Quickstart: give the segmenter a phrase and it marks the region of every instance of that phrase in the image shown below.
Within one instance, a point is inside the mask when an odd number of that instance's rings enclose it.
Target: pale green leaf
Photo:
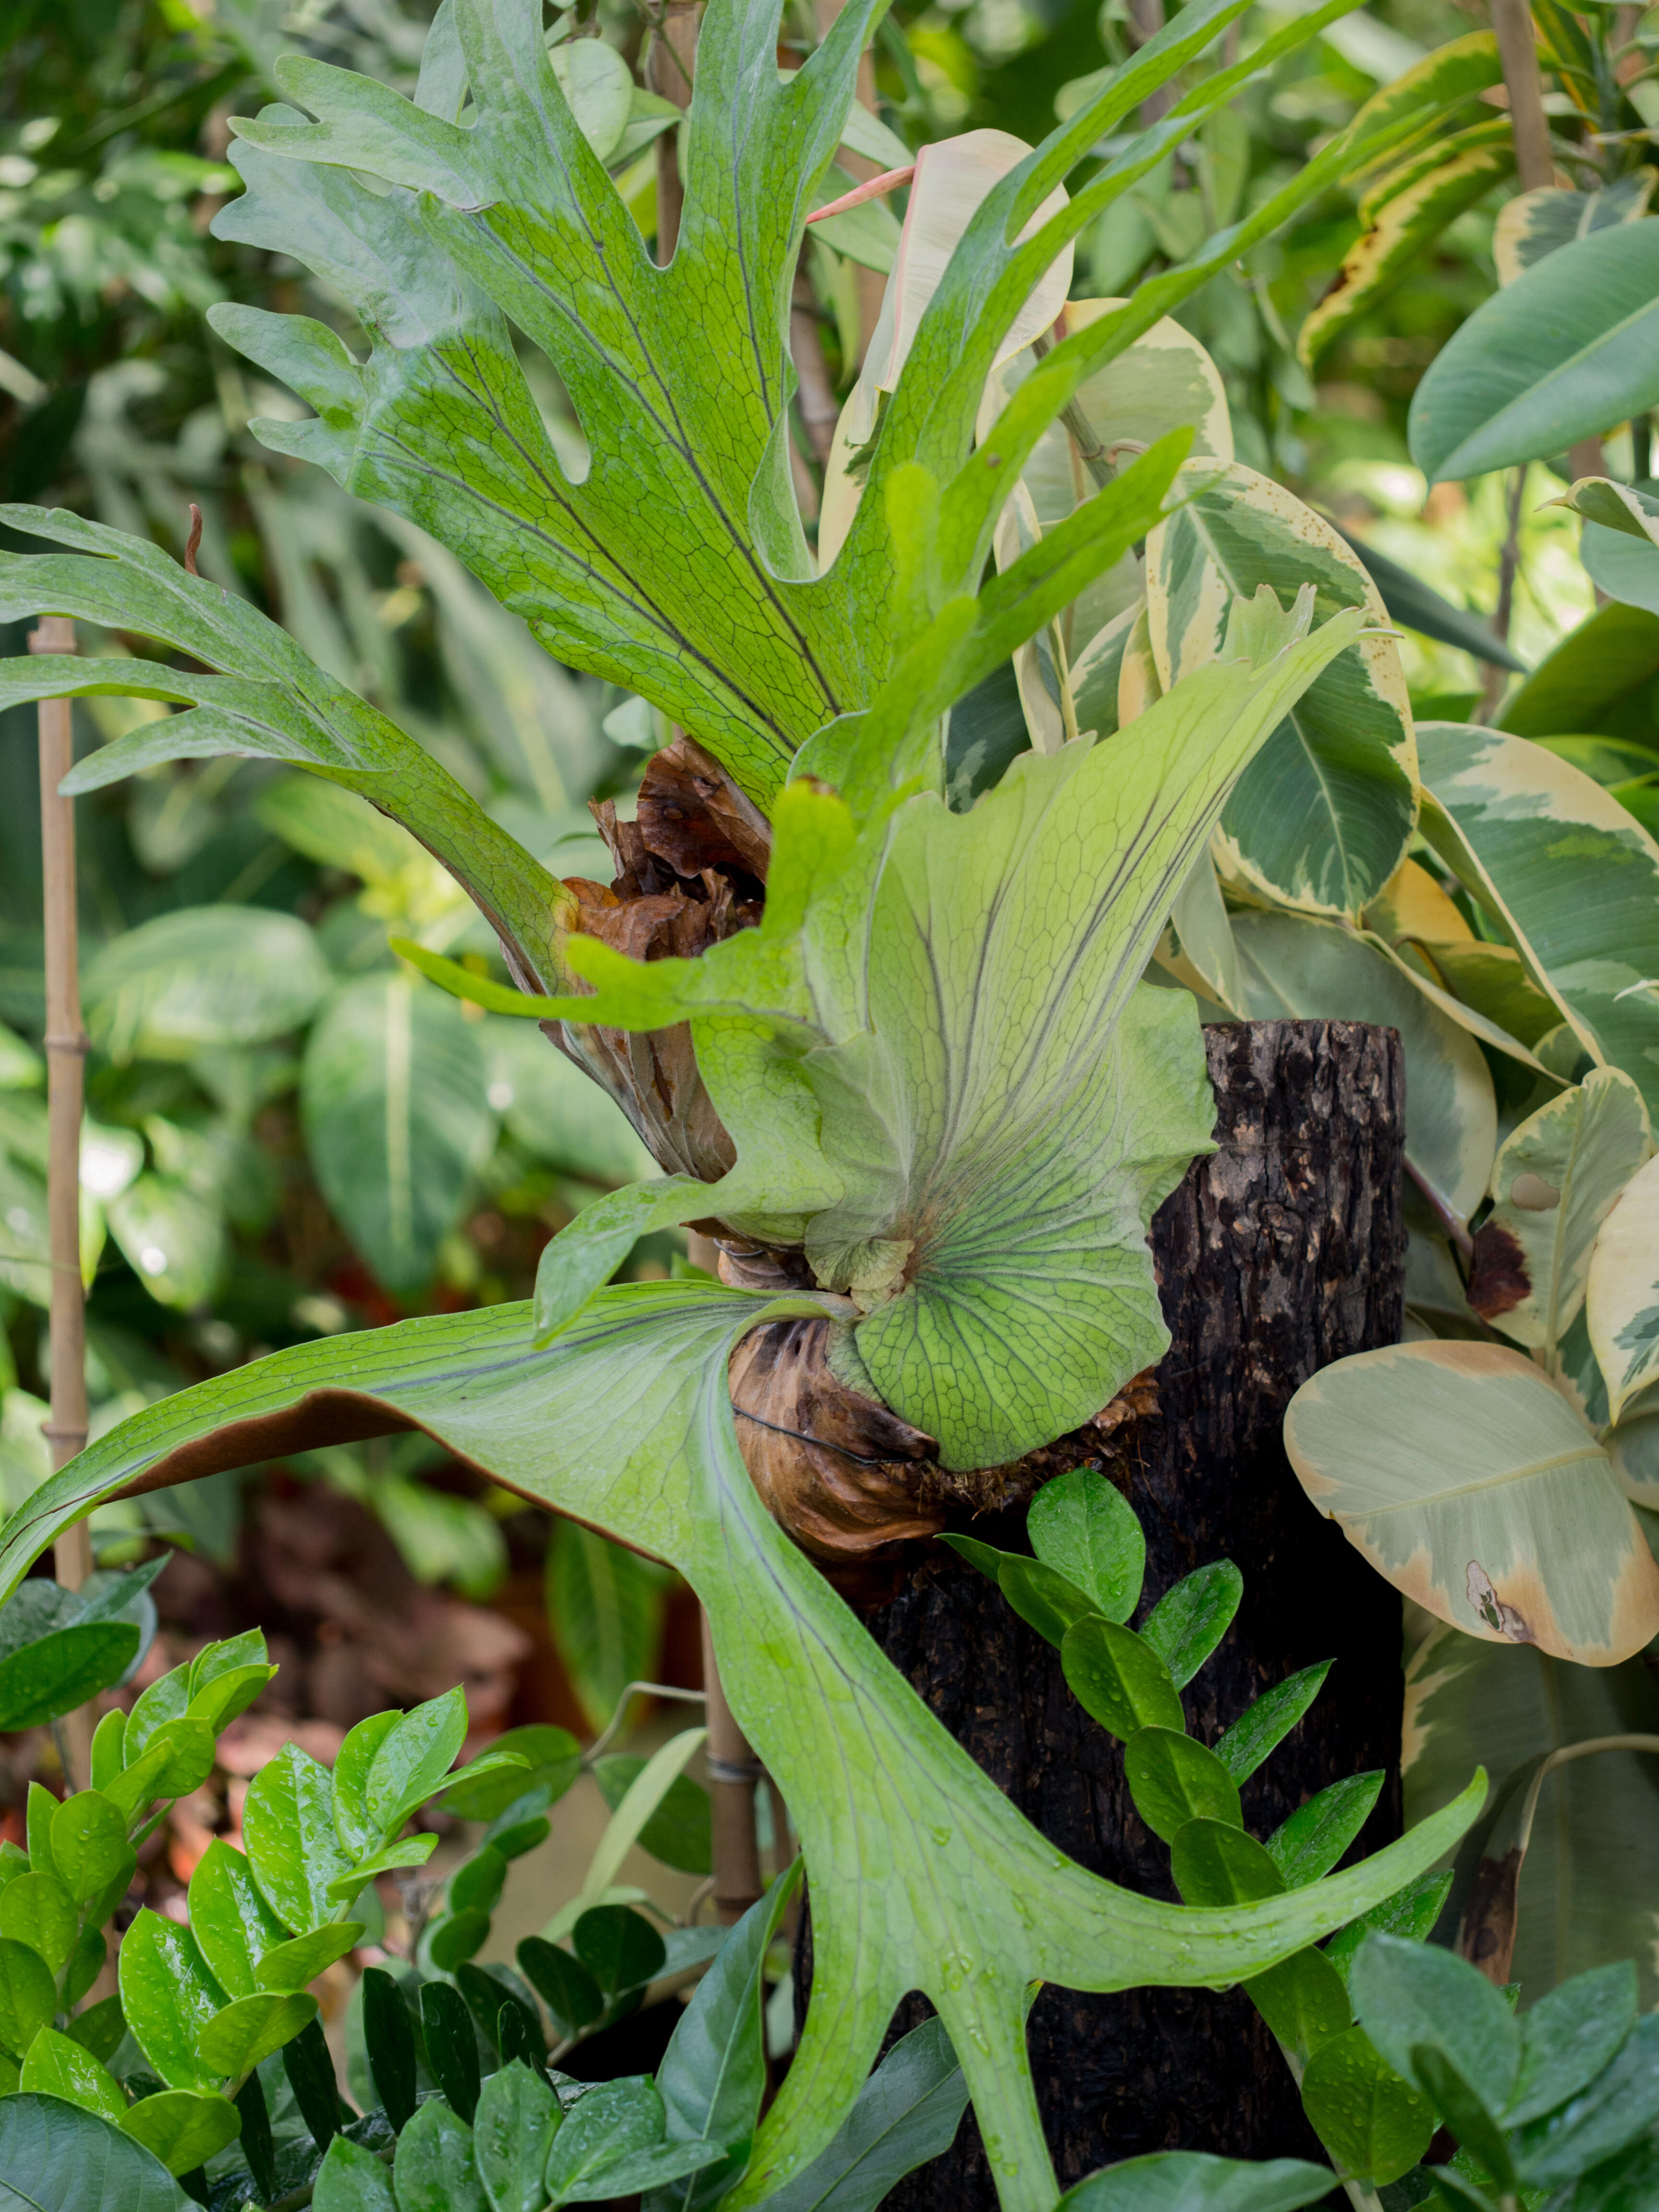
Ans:
[[[1616,1664],[1659,1633],[1659,1572],[1601,1445],[1565,1395],[1522,1354],[1491,1343],[1422,1342],[1353,1356],[1327,1366],[1298,1390],[1285,1417],[1285,1449],[1307,1492],[1379,1571],[1425,1609],[1474,1637],[1536,1646],[1544,1652],[1601,1667]]]
[[[550,1528],[545,1569],[548,1622],[554,1643],[590,1723],[598,1729],[610,1720],[627,1684],[650,1677],[659,1650],[666,1592],[661,1569],[599,1534],[573,1522],[558,1521]]]
[[[1659,1377],[1659,1163],[1650,1161],[1620,1194],[1598,1237],[1588,1268],[1588,1323],[1590,1340],[1607,1386],[1611,1417],[1618,1421],[1638,1395]]]
[[[759,2201],[825,2148],[858,2093],[901,1995],[920,1986],[945,2021],[986,2128],[997,2132],[1022,2189],[1051,2185],[1024,2055],[1024,1989],[1033,1978],[1097,1988],[1244,1977],[1346,1923],[1428,1867],[1471,1818],[1480,1790],[1357,1868],[1243,1912],[1196,1911],[1135,1899],[1056,1858],[927,1711],[760,1504],[738,1457],[725,1376],[731,1345],[755,1323],[814,1308],[698,1285],[672,1284],[611,1291],[546,1351],[528,1346],[525,1307],[431,1317],[371,1337],[309,1344],[232,1371],[135,1416],[38,1493],[12,1524],[4,1567],[13,1579],[66,1522],[143,1471],[165,1478],[171,1453],[228,1422],[272,1417],[349,1379],[352,1420],[378,1402],[390,1420],[413,1420],[513,1487],[605,1527],[678,1565],[703,1596],[738,1720],[787,1799],[812,1873],[817,1989],[799,2054],[762,2129],[738,2204]]]
[[[186,1059],[204,1046],[252,1046],[307,1024],[330,985],[329,971],[313,933],[303,921],[270,908],[222,905],[178,908],[117,936],[89,962],[82,985],[88,1024],[95,1042],[119,1063],[136,1057]]]
[[[225,1219],[218,1206],[170,1176],[146,1172],[108,1203],[105,1212],[115,1242],[150,1296],[161,1304],[187,1312],[207,1304],[219,1288],[229,1255]]]
[[[27,2093],[0,2098],[0,2199],[8,2212],[188,2212],[189,2202],[165,2167],[148,2151],[98,2117],[63,2102],[55,2094],[47,2097]]]

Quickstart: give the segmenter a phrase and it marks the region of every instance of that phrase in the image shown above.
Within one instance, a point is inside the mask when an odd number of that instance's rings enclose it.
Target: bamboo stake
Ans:
[[[721,1924],[733,1925],[764,1892],[765,1883],[762,1872],[756,1820],[756,1795],[764,1772],[731,1711],[720,1683],[706,1613],[702,1617],[702,1651],[708,1743],[706,1762],[711,1784],[713,1899]]]
[[[79,1157],[87,1045],[80,1006],[74,807],[58,788],[73,765],[71,707],[68,698],[42,701],[38,708],[44,900],[49,1135],[48,1206],[50,1260],[50,1416],[45,1427],[55,1468],[61,1468],[85,1446],[88,1421],[86,1389],[84,1295],[81,1269]],[[55,1578],[68,1589],[79,1589],[93,1569],[89,1531],[83,1521],[65,1532],[54,1547]],[[88,1705],[65,1717],[60,1743],[70,1789],[83,1787],[88,1771],[92,1715]],[[66,618],[47,617],[27,640],[32,653],[73,653],[76,646],[74,625]]]

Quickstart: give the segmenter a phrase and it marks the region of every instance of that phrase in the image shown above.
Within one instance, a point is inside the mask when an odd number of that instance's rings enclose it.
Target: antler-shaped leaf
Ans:
[[[753,1325],[823,1308],[687,1284],[609,1291],[550,1350],[530,1349],[523,1306],[443,1316],[283,1352],[172,1397],[125,1422],[38,1491],[6,1529],[0,1564],[9,1589],[52,1536],[101,1500],[334,1438],[420,1427],[501,1482],[675,1562],[707,1604],[723,1677],[740,1722],[783,1791],[802,1837],[813,1894],[816,1974],[803,2042],[731,2206],[755,2204],[823,2148],[857,2094],[899,1998],[921,1988],[939,2011],[966,2073],[1003,2203],[1012,2212],[1048,2212],[1056,2193],[1029,2075],[1024,2027],[1027,1988],[1035,1978],[1096,1990],[1142,1984],[1222,1985],[1271,1965],[1376,1905],[1435,1862],[1479,1812],[1485,1778],[1401,1841],[1344,1873],[1240,1911],[1195,1910],[1146,1900],[1087,1874],[1041,1838],[945,1731],[848,1611],[760,1506],[738,1455],[725,1376],[730,1346]]]

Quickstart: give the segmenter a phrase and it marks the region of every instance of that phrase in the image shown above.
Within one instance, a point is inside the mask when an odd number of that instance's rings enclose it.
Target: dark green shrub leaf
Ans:
[[[268,1662],[268,1651],[263,1631],[256,1626],[233,1638],[209,1644],[188,1662],[186,1682],[186,1711],[205,1688],[223,1675]]]
[[[0,1936],[27,1945],[43,1960],[54,1978],[68,1960],[79,1934],[79,1920],[76,1904],[64,1885],[52,1872],[30,1872],[10,1881],[0,1893]]]
[[[216,1737],[252,1705],[260,1692],[277,1671],[276,1667],[264,1663],[245,1666],[215,1674],[192,1694],[185,1717],[203,1721]]]
[[[477,2042],[471,2013],[457,1990],[445,1983],[427,1983],[421,1990],[421,2016],[428,2060],[432,2072],[453,2112],[470,2125],[475,2112],[480,2081]]]
[[[258,1961],[286,1942],[286,1932],[254,1881],[247,1859],[222,1839],[214,1839],[198,1863],[190,1881],[187,1899],[191,1930],[214,1977],[230,1996],[250,1997],[258,1994]]]
[[[504,2057],[529,2052],[538,2068],[546,2056],[539,2014],[532,1993],[512,1968],[497,1963],[483,1966],[465,1961],[455,1971],[455,1982],[485,2044]],[[516,2015],[512,2052],[501,2051],[499,2024],[504,2009]]]
[[[506,1862],[499,1851],[487,1844],[452,1875],[448,1886],[448,1900],[452,1912],[480,1911],[489,1915],[501,1898],[506,1877]]]
[[[682,2191],[673,2185],[688,2183],[726,2158],[726,2145],[699,2142],[662,2143],[653,2148],[637,2151],[600,2166],[572,2185],[565,2185],[554,2200],[556,2203],[584,2202],[668,2191],[672,2201],[678,2201]],[[653,2199],[659,2203],[664,2200],[659,2194]]]
[[[1126,1739],[1144,1727],[1161,1727],[1184,1733],[1184,1716],[1178,1694],[1162,1659],[1148,1644],[1125,1626],[1096,1617],[1082,1620],[1066,1632],[1062,1644],[1062,1662],[1066,1680],[1085,1711],[1110,1733]]]
[[[1346,1990],[1340,1978],[1319,1949],[1310,1947],[1249,1979],[1243,1986],[1279,2041],[1304,2061],[1332,2038],[1342,2035],[1351,2025],[1352,2015]]]
[[[1504,2132],[1489,2107],[1437,2043],[1414,2045],[1411,2053],[1415,2077],[1464,2148],[1474,2154],[1507,2194],[1514,2190],[1515,2172]]]
[[[661,1937],[647,1920],[625,1905],[600,1905],[578,1917],[570,1938],[576,1954],[608,1999],[648,1982],[662,1972],[667,1956]]]
[[[1018,1555],[1004,1552],[975,1538],[954,1533],[942,1534],[940,1540],[994,1583],[999,1582],[1000,1569],[1005,1561]]]
[[[335,1829],[333,1784],[328,1771],[290,1741],[254,1777],[245,1802],[243,1826],[248,1861],[259,1891],[283,1923],[295,1935],[307,1933],[333,1918],[329,1884],[351,1869]]]
[[[394,2131],[401,2131],[416,2110],[417,2061],[414,2025],[404,1996],[392,1976],[380,1967],[368,1967],[362,1977],[363,2028],[368,2065],[374,2088]]]
[[[102,2064],[113,2057],[127,2030],[118,1996],[111,1995],[70,2019],[66,2032]]]
[[[477,1774],[475,1778],[451,1783],[441,1802],[444,1808],[468,1820],[493,1820],[534,1789],[546,1789],[550,1793],[544,1802],[550,1805],[565,1794],[580,1771],[580,1752],[576,1739],[565,1729],[548,1725],[532,1724],[505,1731],[490,1742],[491,1753],[518,1753],[528,1761],[528,1771],[507,1767]]]
[[[325,2149],[338,2130],[342,2114],[332,2060],[320,2022],[314,2018],[282,2049],[283,2069],[307,2128],[318,2148]]]
[[[313,2196],[313,2212],[399,2212],[390,2171],[375,2153],[338,2135],[331,2143],[317,2176]]]
[[[99,1691],[118,1682],[137,1655],[141,1637],[137,1626],[122,1621],[71,1626],[27,1644],[0,1661],[0,1729],[10,1731],[41,1725],[71,1711]]]
[[[94,1922],[83,1929],[63,1978],[62,1991],[64,2005],[71,2007],[89,1990],[101,1972],[107,1955],[107,1946],[100,1928]]]
[[[521,1971],[546,2005],[562,2039],[574,2036],[599,2017],[605,2006],[602,1991],[585,1966],[570,1954],[537,1937],[528,1937],[520,1942],[515,1954]]]
[[[1173,1586],[1158,1602],[1139,1632],[1164,1662],[1178,1690],[1185,1686],[1200,1669],[1230,1627],[1243,1595],[1243,1576],[1231,1561],[1219,1560],[1200,1568]]]
[[[1545,1993],[1522,2018],[1522,2050],[1519,2081],[1504,2118],[1510,2126],[1520,2125],[1550,2112],[1582,2090],[1610,2063],[1635,2024],[1637,2014],[1637,1975],[1633,1961],[1621,1960],[1583,1973]]]
[[[868,2080],[828,2148],[768,2200],[768,2212],[874,2212],[901,2179],[951,2145],[967,2102],[967,2086],[943,2023],[934,2017],[902,2038]]]
[[[375,1850],[383,1840],[383,1832],[368,1813],[366,1794],[369,1774],[379,1749],[404,1717],[394,1709],[369,1716],[349,1731],[336,1758],[332,1769],[335,1823],[341,1844],[353,1862]]]
[[[1379,1770],[1346,1778],[1327,1786],[1292,1814],[1267,1841],[1267,1847],[1291,1889],[1304,1887],[1329,1872],[1354,1841],[1376,1802],[1386,1776]]]
[[[1241,1783],[1257,1768],[1297,1723],[1316,1698],[1333,1662],[1327,1661],[1303,1669],[1256,1699],[1224,1735],[1213,1748],[1235,1780]]]
[[[127,1719],[124,1756],[129,1766],[143,1754],[156,1729],[165,1722],[183,1717],[188,1706],[189,1666],[173,1668],[149,1685],[138,1697]]]
[[[1117,1623],[1127,1622],[1139,1601],[1145,1566],[1146,1544],[1139,1520],[1125,1499],[1100,1472],[1080,1467],[1053,1479],[1039,1491],[1028,1510],[1027,1534],[1037,1559],[1084,1594],[1091,1609]]]
[[[383,1849],[332,1878],[327,1884],[326,1895],[331,1905],[353,1903],[362,1893],[366,1884],[382,1873],[423,1865],[435,1850],[438,1839],[434,1832],[410,1836]]]
[[[499,1819],[486,1833],[485,1840],[505,1859],[509,1861],[523,1855],[545,1841],[550,1831],[550,1823],[544,1816],[532,1815],[507,1820],[504,1826]]]
[[[433,1963],[445,1972],[453,1972],[465,1961],[472,1958],[488,1936],[492,1921],[487,1911],[475,1910],[448,1914],[433,1928],[427,1944]]]
[[[85,1905],[106,1887],[131,1856],[125,1824],[118,1808],[99,1792],[89,1789],[69,1797],[53,1813],[51,1832],[52,1863],[75,1903]]]
[[[80,2043],[46,2026],[38,2033],[23,2060],[19,2083],[21,2091],[57,2096],[118,2124],[127,2111],[127,2102],[113,2079]]]
[[[1325,1947],[1325,1954],[1346,1983],[1353,1956],[1369,1932],[1389,1933],[1416,1942],[1426,1940],[1440,1915],[1453,1880],[1451,1872],[1425,1874],[1380,1905],[1337,1932]]]
[[[380,1836],[391,1839],[411,1814],[439,1790],[465,1739],[467,1718],[464,1691],[458,1687],[401,1716],[378,1746],[366,1777],[363,1792],[364,1812]]]
[[[252,2072],[260,2063],[286,2045],[318,2015],[317,2000],[306,1993],[265,1994],[234,2000],[204,2026],[198,2038],[198,2054],[204,2076],[239,2077]]]
[[[1334,2179],[1328,2169],[1297,2160],[1239,2161],[1191,2152],[1165,2152],[1124,2161],[1086,2178],[1060,2199],[1057,2212],[1293,2212],[1332,2191]]]
[[[483,2084],[474,2121],[473,2154],[489,2212],[540,2212],[548,2199],[544,2180],[553,2140],[562,2123],[559,2102],[541,2075],[522,2063],[510,2062]]]
[[[1329,2153],[1348,2172],[1381,2186],[1404,2176],[1425,2154],[1436,2128],[1432,2108],[1420,2093],[1385,2063],[1360,2027],[1352,2027],[1321,2045],[1310,2059],[1302,2083],[1303,2103],[1309,2119]]]
[[[259,1957],[255,1972],[260,1991],[288,1992],[302,1990],[336,1960],[346,1955],[365,1936],[363,1924],[349,1921],[332,1923],[286,1942],[278,1942]]]
[[[118,1957],[120,1995],[128,2025],[158,2076],[175,2088],[188,2089],[201,2084],[204,2078],[197,2054],[198,2039],[204,2026],[226,2004],[226,1994],[214,1980],[192,1931],[143,1908],[122,1938]]]
[[[684,2212],[702,2212],[729,2187],[745,2162],[765,2087],[765,2063],[762,2024],[764,1960],[781,1916],[801,1877],[802,1861],[797,1858],[733,1929],[684,2011],[655,2077],[666,2114],[666,2136],[671,2142],[702,2142],[734,2147],[731,2155],[673,2185],[668,2197],[659,2200],[659,2212],[672,2204]]]
[[[1284,1893],[1287,1887],[1279,1868],[1263,1845],[1236,1826],[1208,1819],[1193,1820],[1178,1832],[1171,1846],[1171,1874],[1184,1902],[1189,1905],[1223,1906],[1249,1903]]]
[[[476,2165],[471,2128],[439,2101],[424,2103],[399,2136],[392,2171],[398,2212],[489,2212]],[[425,1995],[445,1985],[428,1984]]]
[[[240,2149],[255,2183],[259,2198],[267,2203],[280,2194],[270,2118],[261,2078],[257,2071],[249,2075],[234,2098],[240,2121]]]
[[[682,1774],[672,1779],[658,1808],[639,1832],[638,1843],[652,1855],[678,1871],[707,1876],[712,1867],[710,1801],[707,1790]],[[593,1775],[611,1809],[614,1812],[647,1762],[640,1757],[612,1756],[597,1761]]]
[[[532,2021],[524,2005],[509,1998],[499,2004],[493,2038],[503,2067],[517,2059],[539,2074],[544,2069],[547,2057],[546,2047],[538,2022]]]
[[[188,2203],[163,2165],[140,2144],[94,2115],[54,2099],[26,2094],[0,2099],[0,2203],[12,2212],[188,2212]]]
[[[1165,1842],[1172,1842],[1178,1830],[1192,1819],[1208,1818],[1243,1825],[1237,1786],[1215,1754],[1185,1735],[1166,1728],[1143,1728],[1129,1737],[1125,1752],[1125,1774],[1137,1809],[1150,1829]]]
[[[544,2173],[544,2186],[554,2205],[576,2199],[604,2169],[634,2154],[650,2150],[663,2142],[665,2116],[663,2100],[651,2079],[638,2075],[599,2084],[582,2095],[566,2112],[552,2141]],[[592,2196],[609,2196],[611,2190],[592,2189]]]
[[[91,1749],[91,1783],[94,1789],[101,1792],[121,1771],[125,1762],[124,1751],[127,1715],[118,1708],[103,1716],[94,1733]]]
[[[1564,2183],[1618,2154],[1659,2120],[1659,2014],[1644,2014],[1607,2069],[1563,2110],[1527,2130],[1522,2138],[1522,2179],[1529,2188],[1545,2188]]]
[[[1071,1626],[1097,1614],[1092,1601],[1064,1577],[1039,1560],[1009,1554],[1001,1560],[997,1581],[1003,1595],[1016,1613],[1049,1642],[1060,1646]]]
[[[240,2123],[236,2108],[225,2098],[173,2087],[145,2099],[128,2108],[120,2124],[124,2131],[149,2151],[173,2174],[189,2174],[237,2137]]]
[[[1358,2020],[1383,2057],[1408,2080],[1413,2076],[1413,2047],[1428,2043],[1440,2048],[1479,2099],[1491,2110],[1502,2111],[1514,2091],[1520,2064],[1521,2032],[1504,1996],[1477,1969],[1438,1948],[1377,1933],[1368,1937],[1356,1955],[1348,1982]]]

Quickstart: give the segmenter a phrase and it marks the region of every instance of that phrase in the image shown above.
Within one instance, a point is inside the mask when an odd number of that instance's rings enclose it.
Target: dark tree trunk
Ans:
[[[1391,1778],[1357,1850],[1365,1852],[1399,1832],[1398,1750],[1401,1707],[1400,1600],[1307,1501],[1281,1450],[1280,1417],[1298,1384],[1334,1358],[1397,1341],[1403,1312],[1402,1061],[1395,1033],[1356,1024],[1281,1022],[1206,1030],[1220,1151],[1195,1166],[1155,1218],[1151,1238],[1171,1347],[1158,1370],[1159,1413],[1126,1426],[1111,1474],[1139,1515],[1147,1536],[1147,1601],[1197,1566],[1225,1555],[1243,1570],[1245,1597],[1232,1632],[1185,1696],[1191,1732],[1209,1742],[1260,1692],[1310,1662],[1338,1661],[1312,1712],[1243,1791],[1247,1826],[1263,1836],[1326,1782],[1364,1769],[1389,1768]],[[872,1632],[934,1711],[1042,1832],[1091,1870],[1146,1894],[1173,1899],[1166,1847],[1141,1826],[1124,1785],[1121,1747],[1083,1713],[1065,1686],[1057,1651],[1020,1622],[987,1580],[936,1546],[906,1590],[870,1620]],[[1171,2147],[1244,2156],[1321,2155],[1278,2049],[1243,1994],[1143,1990],[1103,1996],[1048,1988],[1030,2018],[1030,2051],[1045,2123],[1063,2186],[1114,2160]],[[993,2212],[996,2196],[970,2113],[952,2149],[889,2197],[890,2212]],[[1022,1548],[1019,1513],[976,1532]],[[895,2027],[915,2025],[927,2007],[911,1997]]]

